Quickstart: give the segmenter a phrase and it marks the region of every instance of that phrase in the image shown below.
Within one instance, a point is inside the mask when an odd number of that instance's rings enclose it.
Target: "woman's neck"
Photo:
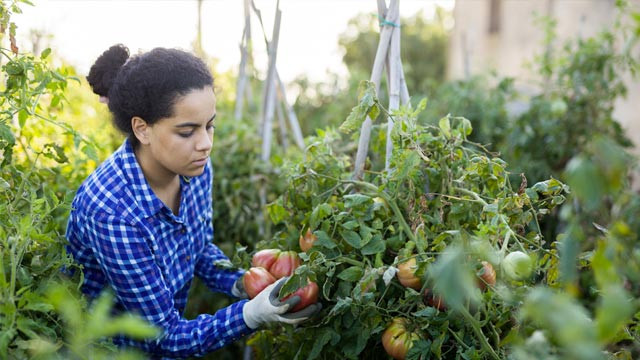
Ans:
[[[151,188],[161,201],[171,208],[174,214],[178,214],[179,200],[179,194],[180,186],[179,175],[165,168],[152,157],[147,148],[139,144],[133,151],[145,177]]]

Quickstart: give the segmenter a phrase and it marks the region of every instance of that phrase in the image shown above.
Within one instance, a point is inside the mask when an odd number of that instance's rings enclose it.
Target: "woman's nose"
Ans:
[[[196,150],[201,151],[210,151],[212,146],[213,136],[205,129],[202,131],[198,131],[198,136],[196,142]]]

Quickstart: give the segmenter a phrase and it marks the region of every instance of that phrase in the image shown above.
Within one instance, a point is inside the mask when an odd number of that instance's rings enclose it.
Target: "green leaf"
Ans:
[[[414,316],[417,317],[431,318],[436,315],[437,310],[433,307],[429,306],[411,314]]]
[[[347,194],[349,195],[344,195],[343,198],[345,202],[345,207],[348,208],[352,208],[370,201],[371,197],[365,195],[359,194]]]
[[[349,297],[344,297],[346,298],[340,298],[336,304],[331,310],[328,317],[332,317],[340,314],[350,309],[353,302],[353,299]]]
[[[6,181],[4,179],[0,178],[0,192],[3,192],[11,188],[10,184]]]
[[[38,338],[38,334],[35,330],[40,327],[38,323],[31,319],[24,317],[18,317],[16,324],[17,329],[21,332],[25,334],[28,338],[33,339]]]
[[[21,128],[23,128],[25,125],[27,118],[28,120],[29,115],[28,111],[24,110],[26,109],[21,109],[18,113],[18,121]]]
[[[314,232],[314,233],[317,237],[317,239],[313,246],[315,246],[326,247],[324,248],[332,249],[336,247],[337,245],[329,236],[327,233],[321,230],[319,230]]]
[[[415,111],[410,115],[413,117],[417,117],[420,113],[426,109],[427,104],[428,100],[427,98],[423,98],[419,103]]]
[[[148,338],[153,338],[159,334],[159,329],[158,329],[142,319],[131,315],[124,315],[107,321],[103,328],[102,335],[105,336],[111,336],[117,334],[122,334],[137,340]]]
[[[386,249],[386,245],[383,239],[381,234],[376,234],[366,245],[362,247],[361,252],[364,255],[371,255],[379,253],[383,253]]]
[[[345,229],[349,230],[353,230],[357,228],[359,225],[358,221],[354,220],[351,220],[339,225]]]
[[[377,101],[374,84],[368,81],[362,81],[359,86],[360,100],[359,104],[353,108],[347,118],[340,127],[340,131],[347,133],[347,134],[359,129],[367,116],[369,116],[373,121],[377,117],[380,111],[377,105]]]
[[[338,274],[338,278],[345,281],[350,282],[355,282],[361,279],[364,273],[362,268],[356,266],[352,266],[344,270]]]
[[[40,56],[41,59],[45,59],[49,56],[51,52],[51,48],[45,48],[47,49],[43,50]]]
[[[330,328],[324,328],[320,336],[317,336],[311,351],[308,356],[309,360],[315,359],[320,353],[323,349],[326,344],[330,341],[333,336],[334,331]]]
[[[267,211],[271,220],[273,224],[278,224],[289,218],[289,214],[285,208],[281,204],[281,199],[279,199],[275,202],[271,203],[267,205]]]
[[[595,323],[589,318],[587,310],[566,293],[554,292],[550,288],[538,287],[530,291],[526,298],[521,311],[524,318],[530,320],[539,327],[548,331],[551,337],[561,345],[567,353],[568,358],[596,360],[602,359],[599,345],[597,341]]]
[[[432,343],[431,341],[420,339],[422,340],[414,341],[412,346],[408,351],[406,359],[410,360],[429,359],[430,357]]]
[[[362,246],[362,242],[359,234],[353,231],[348,230],[346,231],[342,231],[341,234],[343,238],[348,244],[357,249],[358,249]]]
[[[439,127],[444,135],[446,136],[444,137],[450,138],[451,136],[451,130],[450,121],[449,117],[444,117],[439,120]]]
[[[602,173],[591,160],[582,156],[572,158],[567,167],[567,183],[572,188],[575,195],[584,203],[586,208],[590,210],[594,210],[598,208],[604,195],[603,193],[606,188],[606,183],[605,178]]]
[[[617,336],[627,323],[631,321],[634,311],[632,303],[632,298],[624,289],[620,284],[612,284],[601,289],[601,300],[596,310],[596,325],[599,339],[601,343],[605,344]]]
[[[323,203],[315,207],[312,212],[310,217],[309,224],[312,229],[318,228],[318,223],[332,213],[332,209],[331,205],[327,203]]]
[[[10,145],[14,145],[15,143],[15,138],[12,131],[10,127],[3,123],[0,123],[0,140],[4,140],[5,141]]]
[[[456,246],[449,246],[438,258],[434,264],[429,267],[428,273],[430,278],[433,283],[433,289],[436,294],[446,294],[447,305],[454,309],[465,306],[468,300],[474,303],[479,303],[479,293],[475,291],[475,277],[474,272],[465,259],[466,256],[461,248]]]

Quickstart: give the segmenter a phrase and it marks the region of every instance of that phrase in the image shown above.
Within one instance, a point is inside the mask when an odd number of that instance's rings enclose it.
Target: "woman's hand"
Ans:
[[[284,301],[279,300],[278,295],[281,288],[288,277],[284,277],[270,285],[261,292],[253,299],[246,303],[243,309],[243,314],[245,322],[250,328],[255,329],[266,323],[279,322],[290,324],[297,324],[306,320],[322,308],[321,304],[317,303],[310,305],[299,311],[294,313],[287,313],[288,310],[296,306],[301,300],[299,296],[294,296]]]

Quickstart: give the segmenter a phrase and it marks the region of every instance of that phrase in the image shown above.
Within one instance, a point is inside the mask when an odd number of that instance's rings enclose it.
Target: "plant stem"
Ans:
[[[500,358],[492,347],[489,343],[488,340],[478,325],[478,321],[469,313],[467,309],[462,306],[458,309],[462,315],[467,319],[473,330],[481,344],[482,348],[490,354],[492,358],[497,359],[495,360],[500,360]]]
[[[353,184],[360,187],[370,191],[369,195],[375,195],[379,196],[385,200],[389,205],[394,213],[403,230],[410,239],[415,242],[418,247],[418,250],[422,252],[426,249],[426,245],[418,241],[404,218],[399,208],[393,199],[390,198],[388,194],[383,191],[381,191],[374,185],[366,182],[354,180],[342,180],[343,182]]]
[[[342,256],[340,256],[334,259],[335,260],[339,261],[363,268],[365,267],[365,264],[362,262],[357,260]]]

